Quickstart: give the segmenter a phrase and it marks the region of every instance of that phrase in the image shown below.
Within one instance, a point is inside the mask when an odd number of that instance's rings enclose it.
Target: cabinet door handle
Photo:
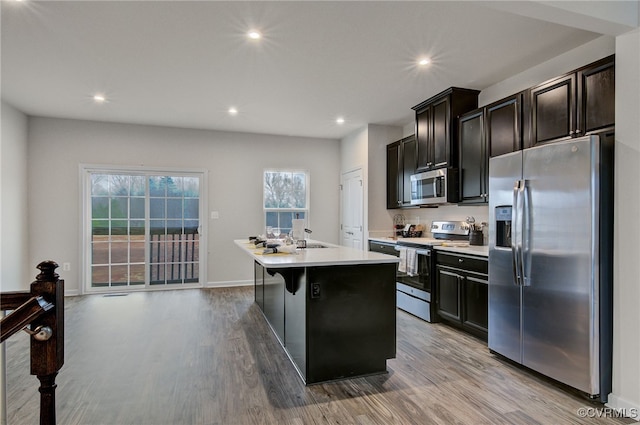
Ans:
[[[577,134],[581,133],[581,130],[577,129],[576,129],[575,133]]]
[[[459,258],[458,261],[459,263],[463,263],[465,261],[461,258]]]

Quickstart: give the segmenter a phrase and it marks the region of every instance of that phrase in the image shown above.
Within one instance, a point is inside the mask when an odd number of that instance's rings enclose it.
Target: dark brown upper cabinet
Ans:
[[[459,130],[460,152],[459,164],[460,204],[474,204],[487,202],[488,184],[488,156],[487,141],[485,129],[485,109],[481,108],[462,115],[459,119]]]
[[[526,97],[526,92],[522,92],[507,97],[484,107],[486,118],[486,125],[487,153],[488,157],[493,157],[519,150],[527,146],[523,146],[523,103]]]
[[[563,140],[609,129],[614,126],[615,66],[615,56],[610,56],[561,77],[546,82],[532,88],[530,92],[531,110],[531,146],[558,140]]]
[[[416,173],[416,137],[412,135],[387,145],[387,209],[392,209],[405,207],[411,205],[411,187],[410,176]]]
[[[615,56],[610,56],[577,71],[577,91],[578,95],[577,108],[577,121],[576,136],[612,129],[615,123]]]
[[[459,158],[460,180],[459,184],[460,198],[459,204],[486,204],[488,200],[488,158],[520,150],[523,146],[522,131],[523,103],[526,97],[524,91],[507,97],[486,106],[464,114],[459,119]]]
[[[407,206],[411,205],[411,175],[416,174],[417,156],[417,144],[415,136],[412,135],[402,140],[402,149],[403,169],[402,178],[403,182],[402,201],[402,206]]]
[[[570,74],[542,84],[531,89],[532,135],[532,146],[551,141],[572,138],[574,133],[576,109],[575,96],[576,91],[575,74]]]
[[[423,170],[450,167],[457,167],[458,155],[458,128],[457,117],[464,113],[477,108],[478,97],[479,91],[452,87],[440,93],[413,107],[416,114],[417,170]]]
[[[399,141],[387,145],[387,209],[401,208],[402,204],[401,195],[402,191],[400,183],[401,182],[400,175],[400,171],[402,167],[401,160],[401,142]]]

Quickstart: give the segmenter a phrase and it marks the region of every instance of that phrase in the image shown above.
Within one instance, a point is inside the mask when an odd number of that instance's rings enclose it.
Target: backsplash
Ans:
[[[488,222],[489,214],[488,206],[467,206],[446,205],[435,208],[407,208],[403,209],[387,210],[389,217],[387,229],[369,229],[369,236],[374,237],[381,237],[390,236],[393,231],[393,217],[398,214],[404,215],[406,224],[422,224],[427,232],[426,237],[432,236],[429,231],[431,222],[435,220],[456,220],[463,221],[469,216],[473,216],[476,222]],[[488,226],[484,231],[486,241]]]

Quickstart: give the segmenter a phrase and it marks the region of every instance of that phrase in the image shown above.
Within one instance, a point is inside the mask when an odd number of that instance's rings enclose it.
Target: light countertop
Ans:
[[[256,249],[253,243],[243,239],[234,241],[236,245],[242,249],[264,267],[273,268],[320,266],[343,265],[371,264],[390,263],[398,263],[399,259],[394,256],[335,245],[319,241],[308,241],[308,243],[319,243],[328,247],[326,248],[311,248],[297,249],[295,254],[275,253],[277,254],[261,254],[264,248],[260,248]]]
[[[433,245],[433,248],[437,250],[477,256],[488,257],[488,245],[479,246],[447,246],[446,242],[430,238],[404,238],[394,239],[390,237],[370,237],[369,240],[377,241],[392,244],[396,244],[399,242],[407,244],[416,244]],[[444,245],[435,245],[436,244],[433,242],[444,243]],[[456,241],[451,244],[456,245]]]
[[[488,258],[489,250],[487,244],[482,246],[469,246],[465,247],[447,246],[435,246],[434,249],[438,251],[444,251],[462,254],[473,255],[480,256]]]

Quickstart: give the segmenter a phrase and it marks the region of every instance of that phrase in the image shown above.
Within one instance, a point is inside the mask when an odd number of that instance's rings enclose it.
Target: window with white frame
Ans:
[[[307,171],[275,170],[265,170],[263,184],[263,204],[265,216],[265,229],[272,229],[273,236],[286,235],[292,230],[292,220],[297,218],[308,220],[309,210],[309,179]],[[272,236],[267,234],[268,237]]]

